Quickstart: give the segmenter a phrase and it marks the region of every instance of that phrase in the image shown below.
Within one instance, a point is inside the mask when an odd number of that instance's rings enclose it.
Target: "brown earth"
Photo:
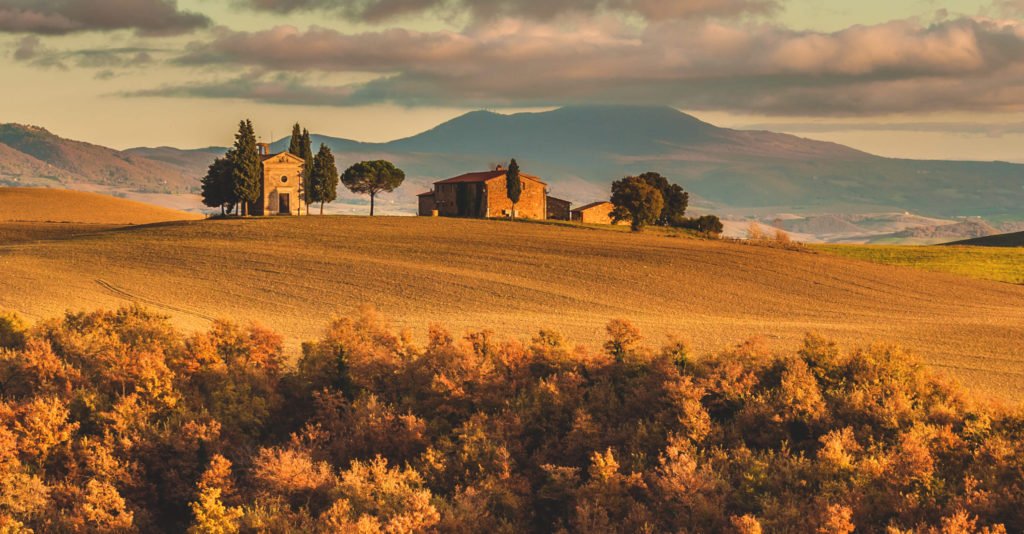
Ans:
[[[643,330],[651,343],[660,343],[669,335],[681,336],[700,354],[759,336],[770,345],[792,347],[809,331],[832,337],[848,348],[876,342],[898,343],[914,351],[935,368],[947,370],[977,391],[1003,398],[1024,399],[1024,287],[845,259],[816,253],[674,237],[524,223],[421,218],[304,217],[271,219],[198,221],[103,231],[71,238],[0,246],[0,306],[36,319],[51,317],[68,308],[79,310],[112,307],[135,301],[171,316],[176,324],[191,329],[205,328],[213,317],[260,322],[285,334],[293,351],[301,340],[315,338],[332,315],[352,314],[365,303],[376,307],[397,326],[409,328],[419,338],[434,321],[456,330],[490,329],[504,336],[520,336],[545,328],[560,331],[579,343],[600,344],[609,318],[629,318]]]
[[[0,187],[0,223],[21,222],[64,223],[114,225],[148,224],[169,221],[202,219],[201,215],[98,194],[56,189]],[[40,229],[23,228],[27,232],[36,232]]]

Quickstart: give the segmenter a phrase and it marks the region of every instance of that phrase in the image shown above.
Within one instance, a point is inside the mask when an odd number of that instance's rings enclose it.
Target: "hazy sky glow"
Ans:
[[[263,137],[282,136],[296,119],[319,133],[372,141],[408,136],[470,109],[519,110],[592,103],[667,104],[723,126],[766,128],[835,141],[892,157],[1024,160],[1024,0],[862,0],[855,3],[810,0],[179,0],[0,0],[0,44],[4,44],[0,121],[40,124],[62,135],[117,147],[166,144],[187,147],[227,143],[238,117],[253,117]]]

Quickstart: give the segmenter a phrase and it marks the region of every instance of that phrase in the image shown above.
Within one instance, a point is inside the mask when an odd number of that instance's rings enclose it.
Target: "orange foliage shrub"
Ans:
[[[716,354],[696,356],[676,341],[658,350],[646,346],[639,330],[626,321],[611,321],[602,351],[571,346],[556,333],[544,330],[527,343],[499,340],[486,330],[460,337],[433,326],[426,346],[418,346],[370,312],[331,322],[321,340],[306,344],[298,361],[290,365],[279,336],[261,327],[218,322],[207,332],[185,337],[161,318],[135,307],[112,312],[73,314],[29,328],[7,321],[0,356],[0,531],[193,532],[808,532],[847,534],[853,532],[992,533],[1024,531],[1024,411],[979,407],[957,386],[930,376],[913,358],[896,349],[879,345],[845,354],[825,339],[809,336],[799,351],[776,353],[750,342]]]

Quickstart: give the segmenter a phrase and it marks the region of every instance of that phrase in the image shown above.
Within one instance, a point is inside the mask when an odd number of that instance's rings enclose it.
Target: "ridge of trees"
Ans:
[[[322,143],[316,156],[312,152],[310,132],[297,123],[293,127],[289,143],[288,152],[304,160],[302,178],[297,185],[298,193],[304,204],[319,203],[321,216],[325,203],[336,201],[338,181],[342,181],[351,192],[358,194],[368,194],[370,198],[370,216],[374,215],[376,197],[381,193],[392,192],[404,182],[406,173],[388,161],[364,161],[351,166],[344,175],[339,176],[336,162],[331,149]],[[223,157],[218,158],[209,166],[207,174],[201,179],[203,205],[210,207],[220,207],[222,216],[233,212],[243,216],[248,215],[248,206],[259,199],[263,184],[262,163],[253,125],[250,120],[242,120],[234,144]]]
[[[685,215],[689,205],[689,194],[679,185],[670,183],[667,178],[656,172],[646,172],[637,176],[629,176],[613,182],[611,201],[614,207],[611,216],[613,222],[630,221],[632,231],[640,231],[647,226],[671,227],[692,229],[704,234],[717,235],[723,231],[723,225],[716,215],[706,215],[689,219]]]
[[[884,345],[844,352],[825,339],[809,335],[799,350],[772,351],[754,341],[701,357],[677,340],[652,349],[629,321],[611,321],[602,350],[573,345],[547,329],[527,341],[503,340],[484,330],[459,337],[435,325],[422,345],[393,330],[370,310],[332,321],[318,340],[304,344],[297,363],[286,357],[281,336],[262,327],[217,321],[205,332],[182,334],[164,318],[133,306],[115,311],[69,314],[28,327],[11,314],[0,316],[0,525],[3,532],[535,532],[830,532],[1004,533],[1024,531],[1024,411],[976,403],[958,386],[931,374],[905,352]]]

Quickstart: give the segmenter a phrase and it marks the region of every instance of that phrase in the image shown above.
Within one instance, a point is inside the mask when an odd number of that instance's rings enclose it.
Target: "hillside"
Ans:
[[[988,247],[1024,247],[1024,232],[1009,233],[993,235],[948,243],[948,245],[983,246]]]
[[[0,142],[5,148],[0,150],[0,184],[45,185],[64,188],[70,184],[90,184],[135,191],[170,193],[181,193],[190,191],[196,187],[200,176],[195,174],[195,168],[153,159],[92,144],[62,138],[43,128],[13,124],[1,124],[0,129]]]
[[[98,194],[55,189],[0,187],[0,223],[23,222],[79,223],[86,224],[117,225],[129,225],[184,220],[201,219],[201,215],[163,208],[148,204]]]
[[[595,344],[604,339],[604,326],[610,318],[630,318],[656,343],[675,333],[693,341],[696,352],[712,351],[758,336],[770,345],[794,346],[809,330],[837,339],[850,348],[872,341],[898,342],[921,354],[930,364],[996,395],[1024,398],[1024,359],[1017,348],[1024,346],[1024,287],[845,259],[829,255],[663,236],[508,222],[414,218],[363,218],[307,217],[290,219],[214,220],[125,229],[48,242],[1,247],[0,308],[13,309],[33,319],[51,317],[67,308],[90,309],[136,301],[172,316],[176,325],[202,329],[215,317],[260,321],[286,335],[290,346],[315,337],[331,315],[348,315],[371,303],[396,324],[422,338],[425,324],[441,322],[457,330],[490,329],[503,336],[551,328],[581,342]]]

